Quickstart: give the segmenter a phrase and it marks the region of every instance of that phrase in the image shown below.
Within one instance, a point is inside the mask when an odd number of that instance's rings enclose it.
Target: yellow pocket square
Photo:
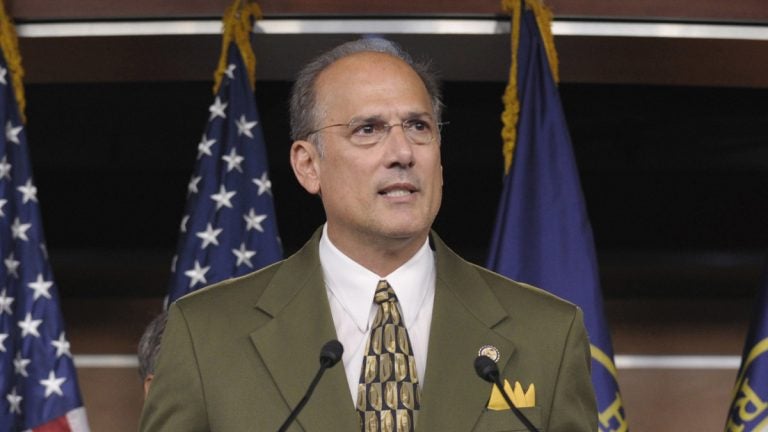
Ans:
[[[504,380],[504,386],[505,392],[508,394],[514,405],[518,408],[535,407],[535,387],[533,383],[529,385],[528,389],[524,393],[522,386],[519,381],[515,381],[514,391],[507,380]],[[495,384],[492,388],[492,392],[487,407],[488,409],[497,411],[510,409],[504,398]]]

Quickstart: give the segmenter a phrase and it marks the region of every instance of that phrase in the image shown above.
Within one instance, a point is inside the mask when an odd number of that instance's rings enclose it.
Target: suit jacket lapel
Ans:
[[[429,349],[425,380],[422,390],[422,406],[417,422],[417,430],[422,431],[449,430],[471,430],[486,406],[492,389],[490,384],[477,377],[474,371],[474,361],[482,345],[492,345],[500,351],[499,369],[503,371],[506,364],[512,356],[515,347],[508,338],[493,329],[509,317],[484,281],[471,266],[446,247],[433,232],[433,241],[436,246],[437,278],[434,309],[430,333]]]
[[[319,229],[310,241],[296,255],[285,261],[256,305],[257,312],[269,318],[265,324],[251,334],[251,339],[290,410],[298,404],[319,367],[319,352],[324,343],[336,337],[317,252],[320,233]],[[342,364],[327,371],[317,387],[311,400],[305,407],[297,420],[305,431],[326,431],[330,430],[351,431],[358,429],[358,421]]]

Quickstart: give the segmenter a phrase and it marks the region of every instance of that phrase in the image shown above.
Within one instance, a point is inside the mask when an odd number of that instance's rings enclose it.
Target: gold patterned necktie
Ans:
[[[358,389],[357,410],[360,416],[361,430],[365,432],[413,432],[415,423],[415,416],[420,406],[420,398],[416,366],[409,337],[402,319],[402,315],[395,293],[387,281],[380,280],[373,301],[379,305],[372,325],[364,356]]]

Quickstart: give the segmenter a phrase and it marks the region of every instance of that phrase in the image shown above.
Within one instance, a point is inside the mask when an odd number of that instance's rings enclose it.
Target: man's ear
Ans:
[[[144,391],[144,395],[145,399],[147,398],[150,388],[151,383],[154,377],[154,374],[150,373],[145,378],[143,384]]]
[[[319,160],[319,155],[317,147],[311,142],[303,140],[298,140],[292,144],[290,152],[290,159],[292,168],[299,183],[311,194],[319,194],[320,188],[319,168],[318,164]]]

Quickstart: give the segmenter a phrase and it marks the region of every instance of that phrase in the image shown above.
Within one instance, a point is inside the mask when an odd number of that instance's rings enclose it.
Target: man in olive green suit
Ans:
[[[346,347],[341,364],[328,371],[290,431],[325,432],[375,430],[413,430],[413,425],[398,422],[384,421],[390,413],[374,413],[375,425],[367,423],[364,402],[369,393],[360,371],[370,353],[368,338],[382,308],[373,302],[376,282],[387,281],[396,295],[392,308],[401,315],[406,328],[407,352],[414,359],[410,370],[420,401],[411,414],[417,431],[476,431],[527,430],[492,390],[492,386],[476,376],[472,363],[481,351],[495,360],[518,408],[539,430],[555,432],[596,432],[597,414],[589,373],[590,353],[580,309],[538,289],[518,283],[468,263],[451,251],[430,228],[440,206],[442,191],[442,166],[440,160],[440,97],[433,76],[394,45],[383,40],[360,40],[339,46],[310,63],[297,78],[291,102],[292,147],[290,161],[298,181],[310,193],[320,195],[328,221],[296,255],[263,270],[198,291],[172,304],[155,376],[141,420],[141,431],[276,431],[302,397],[318,367],[318,354],[325,341],[339,339]]]

